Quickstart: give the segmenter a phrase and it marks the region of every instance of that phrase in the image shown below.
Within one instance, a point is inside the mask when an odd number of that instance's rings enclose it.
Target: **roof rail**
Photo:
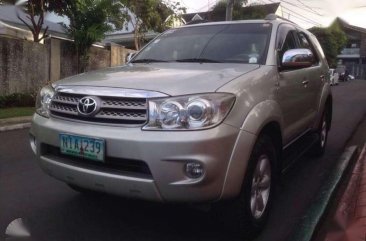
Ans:
[[[265,17],[265,20],[269,20],[270,21],[274,20],[279,19],[290,22],[296,24],[290,20],[277,15],[273,13],[269,14]]]

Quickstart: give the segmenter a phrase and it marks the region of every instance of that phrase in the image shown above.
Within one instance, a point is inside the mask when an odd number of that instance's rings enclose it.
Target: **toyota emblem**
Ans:
[[[87,96],[88,97],[84,97],[79,100],[77,107],[78,112],[82,115],[92,115],[96,113],[98,109],[98,102],[96,98]]]

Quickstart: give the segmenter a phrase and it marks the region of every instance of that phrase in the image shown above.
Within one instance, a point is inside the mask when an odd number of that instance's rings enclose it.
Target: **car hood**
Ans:
[[[133,89],[148,90],[155,91],[170,95],[180,95],[209,92],[213,92],[228,82],[244,74],[259,68],[259,65],[249,64],[234,64],[212,63],[152,63],[150,64],[129,64],[124,66],[109,68],[77,75],[56,82],[53,86],[82,86],[109,87]]]

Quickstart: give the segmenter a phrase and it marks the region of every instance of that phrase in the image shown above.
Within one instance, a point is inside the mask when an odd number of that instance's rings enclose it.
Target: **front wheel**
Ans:
[[[274,193],[275,183],[275,177],[276,173],[275,169],[276,165],[276,151],[271,139],[271,138],[266,135],[262,135],[258,139],[253,149],[246,174],[239,197],[234,200],[224,203],[221,209],[224,224],[236,234],[244,238],[253,238],[258,235],[263,228],[267,220]]]

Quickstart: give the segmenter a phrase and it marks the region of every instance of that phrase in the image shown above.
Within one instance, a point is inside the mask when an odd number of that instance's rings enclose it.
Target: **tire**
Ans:
[[[328,112],[326,111],[325,111],[322,116],[322,119],[319,126],[317,131],[315,132],[317,133],[319,137],[318,139],[313,145],[309,151],[309,155],[313,157],[318,157],[322,156],[325,152],[326,145],[327,143],[328,135],[329,127],[328,129],[327,116]]]
[[[261,135],[258,139],[251,154],[247,171],[244,179],[239,197],[233,200],[222,203],[218,210],[224,226],[231,232],[240,237],[246,239],[251,239],[255,237],[260,233],[267,221],[270,208],[273,200],[276,178],[276,166],[277,158],[276,151],[271,139],[266,135]]]

